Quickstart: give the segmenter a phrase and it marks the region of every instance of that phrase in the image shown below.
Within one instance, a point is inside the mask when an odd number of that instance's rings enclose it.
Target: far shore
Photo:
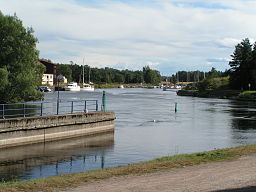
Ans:
[[[79,173],[61,175],[52,177],[36,179],[25,181],[17,181],[2,183],[0,185],[0,192],[11,191],[11,192],[26,191],[57,191],[64,190],[69,188],[87,184],[98,181],[114,177],[131,176],[145,175],[146,174],[171,170],[179,168],[207,163],[214,162],[235,160],[241,157],[256,154],[256,145],[248,145],[246,146],[242,146],[231,148],[222,149],[218,149],[206,152],[202,152],[190,154],[184,154],[159,158],[151,161],[137,163],[124,166],[102,169],[104,170],[97,170]]]
[[[215,90],[207,90],[203,91],[193,90],[181,90],[177,91],[177,95],[180,96],[189,96],[193,97],[210,98],[229,99],[230,99],[242,101],[256,101],[255,95],[254,91],[245,91],[243,92],[242,90],[225,90],[217,89]],[[242,93],[246,93],[245,92],[252,92],[252,94],[247,94],[242,97],[238,96]]]

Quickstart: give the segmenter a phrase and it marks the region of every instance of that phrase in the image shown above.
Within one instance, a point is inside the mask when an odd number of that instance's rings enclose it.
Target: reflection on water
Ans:
[[[242,101],[244,102],[238,101],[231,101],[230,103],[232,106],[233,107],[229,109],[228,112],[231,113],[234,118],[232,118],[232,122],[231,124],[233,129],[243,130],[256,129],[256,103],[251,101]]]
[[[44,177],[68,173],[91,170],[92,168],[97,169],[104,168],[104,155],[110,150],[112,150],[114,143],[114,133],[109,133],[100,135],[88,137],[75,138],[66,140],[43,143],[5,149],[0,149],[0,177],[4,180],[13,180],[17,179],[20,180],[32,178]]]
[[[21,180],[33,178],[44,177],[65,173],[78,172],[109,167],[124,165],[136,162],[149,160],[163,156],[176,154],[197,152],[240,145],[256,143],[256,103],[219,99],[204,98],[182,97],[177,96],[175,92],[167,91],[163,91],[160,89],[133,89],[106,89],[107,109],[114,111],[116,114],[115,127],[115,134],[105,138],[93,140],[89,142],[85,137],[80,140],[69,139],[69,142],[53,142],[56,144],[35,145],[4,150],[0,150],[0,171],[1,177],[7,180],[16,175]],[[97,99],[101,102],[102,90],[97,90],[94,92],[61,92],[59,98],[69,100]],[[58,94],[53,92],[45,94],[45,101],[50,102],[55,102]],[[173,111],[177,102],[177,112]]]

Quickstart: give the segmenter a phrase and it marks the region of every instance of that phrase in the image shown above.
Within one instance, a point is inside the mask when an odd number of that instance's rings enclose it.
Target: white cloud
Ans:
[[[211,62],[208,62],[205,64],[209,65],[213,65],[215,63]]]
[[[220,46],[231,47],[229,48],[235,47],[235,45],[241,42],[241,39],[229,38],[223,38],[225,39],[217,40],[217,42]]]
[[[153,67],[158,66],[161,64],[158,62],[147,61],[145,64],[145,66]]]
[[[89,65],[101,67],[112,66],[122,68],[136,69],[149,63],[152,67],[162,69],[171,68],[181,70],[190,70],[196,67],[205,70],[209,70],[205,64],[208,58],[225,58],[232,54],[235,45],[245,38],[256,36],[255,25],[252,21],[256,19],[256,14],[254,10],[256,3],[255,1],[232,0],[210,0],[206,2],[210,5],[202,4],[206,1],[200,1],[184,0],[179,2],[188,3],[195,6],[178,6],[174,4],[175,0],[159,0],[144,2],[145,6],[141,3],[124,3],[109,0],[107,3],[103,1],[99,1],[95,4],[78,3],[74,0],[63,1],[59,0],[0,0],[1,11],[5,14],[12,14],[16,12],[18,17],[21,18],[26,26],[32,26],[40,42],[38,46],[42,57],[51,59],[56,62],[69,63],[71,60],[80,64],[84,55]],[[228,65],[223,65],[222,68],[217,70],[223,70]]]

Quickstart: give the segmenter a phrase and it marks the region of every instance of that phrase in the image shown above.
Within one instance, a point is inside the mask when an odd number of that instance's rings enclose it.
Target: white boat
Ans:
[[[82,81],[82,87],[79,89],[82,91],[94,91],[94,88],[92,84],[94,84],[90,82],[90,67],[89,70],[89,83],[84,83],[84,75],[85,77],[84,72],[84,59],[83,59],[82,74],[82,79],[83,83]]]
[[[119,85],[118,88],[124,88],[124,86],[123,85]]]
[[[81,91],[94,91],[94,87],[93,86],[89,84],[83,83],[83,87],[80,88]]]
[[[163,87],[163,91],[172,90],[180,90],[182,87],[179,85],[175,85],[177,86],[165,86]]]
[[[75,82],[70,82],[67,86],[63,87],[65,88],[65,91],[80,91],[80,86]]]

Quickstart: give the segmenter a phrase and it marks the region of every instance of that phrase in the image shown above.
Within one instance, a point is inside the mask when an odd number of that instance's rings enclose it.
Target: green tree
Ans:
[[[114,80],[114,82],[123,83],[124,81],[124,76],[120,73],[115,73]]]
[[[72,63],[73,64],[69,65],[71,69],[72,73],[71,71],[72,76],[71,74],[72,77],[70,81],[78,82],[82,83],[82,65],[80,65]],[[84,70],[86,71],[86,65]]]
[[[41,98],[42,94],[36,90],[36,86],[40,84],[42,80],[42,76],[44,69],[43,65],[38,62],[38,57],[39,53],[36,47],[37,39],[33,35],[33,28],[24,28],[22,21],[18,19],[16,15],[12,16],[5,16],[0,11],[0,73],[1,77],[0,84],[0,103],[15,102],[34,100]]]
[[[155,70],[150,69],[150,67],[148,66],[144,67],[143,68],[144,79],[145,83],[153,84],[157,84],[161,82],[161,76],[159,72]]]
[[[213,67],[212,67],[211,71],[208,72],[207,78],[213,78],[220,77],[220,75],[218,71]]]
[[[231,87],[237,89],[248,89],[248,85],[250,82],[250,71],[252,60],[252,46],[248,38],[242,40],[242,42],[236,45],[234,51],[232,56],[231,54],[232,59],[233,60],[229,62],[230,67],[231,65],[230,83]]]
[[[71,80],[72,82],[72,70],[70,65],[60,64],[58,64],[56,68],[56,71],[57,75],[64,75],[70,83]]]
[[[253,46],[253,48],[250,62],[249,66],[250,64],[249,78],[249,82],[251,85],[251,87],[250,88],[254,90],[256,90],[256,41]]]
[[[143,83],[143,79],[144,81],[143,76],[143,72],[141,71],[135,71],[134,74],[135,72],[133,83]]]

